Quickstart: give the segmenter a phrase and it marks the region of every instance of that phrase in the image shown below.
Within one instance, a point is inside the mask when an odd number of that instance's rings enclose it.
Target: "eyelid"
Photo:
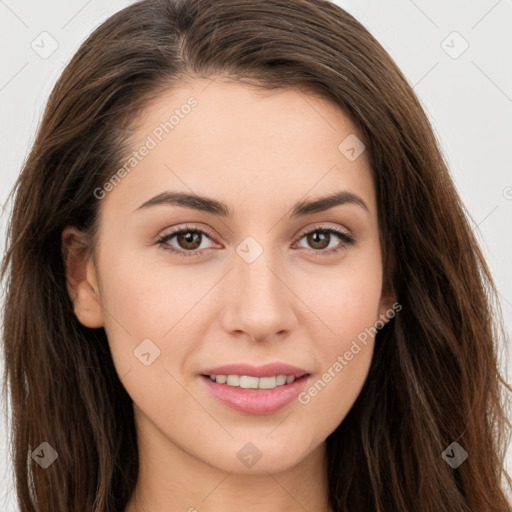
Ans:
[[[346,237],[351,239],[355,242],[355,239],[351,232],[342,228],[338,226],[328,225],[318,223],[302,230],[298,236],[297,241],[306,235],[316,231],[327,231],[331,230],[336,232],[338,234]]]
[[[184,226],[180,226],[175,228],[171,228],[169,232],[163,234],[158,237],[159,239],[166,238],[179,233],[188,231],[192,231],[203,232],[209,236],[213,241],[215,238],[213,231],[208,228],[193,223],[191,224],[185,224]]]

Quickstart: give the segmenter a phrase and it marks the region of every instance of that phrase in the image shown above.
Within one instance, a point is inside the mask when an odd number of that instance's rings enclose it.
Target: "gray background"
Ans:
[[[382,1],[372,0],[339,0],[338,4],[345,8],[367,27],[393,57],[413,86],[434,126],[458,190],[470,213],[472,221],[499,290],[507,332],[511,332],[512,320],[511,226],[512,216],[512,176],[510,158],[512,124],[512,0],[453,1],[399,0]],[[0,0],[0,38],[2,51],[0,57],[0,105],[2,122],[0,126],[0,201],[3,205],[33,141],[45,102],[59,74],[86,36],[108,16],[133,2],[117,0],[108,2],[97,0],[48,0],[44,2],[33,0]],[[0,427],[0,509],[9,512],[16,511],[8,458],[7,419],[2,408]],[[508,380],[510,373],[508,347],[502,347],[501,359],[503,371]],[[0,217],[1,251],[3,247],[6,214]],[[512,460],[509,449],[508,468],[512,471]],[[52,55],[46,55],[57,45]]]

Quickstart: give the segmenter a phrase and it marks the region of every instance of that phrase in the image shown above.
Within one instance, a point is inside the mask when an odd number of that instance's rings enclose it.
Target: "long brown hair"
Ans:
[[[3,341],[5,360],[4,390],[9,386],[12,414],[12,452],[20,511],[112,512],[125,509],[138,475],[138,455],[132,404],[114,368],[104,330],[86,328],[77,321],[67,289],[61,242],[62,229],[71,224],[88,234],[92,244],[97,231],[99,202],[93,193],[117,171],[127,150],[134,119],[152,99],[186,79],[219,75],[267,89],[311,90],[337,103],[363,133],[375,180],[386,275],[391,281],[402,311],[378,332],[371,368],[363,389],[342,424],[327,438],[329,498],[334,511],[499,512],[512,510],[503,486],[512,486],[503,464],[510,424],[501,391],[512,391],[499,372],[497,350],[504,335],[495,286],[451,179],[430,124],[414,92],[390,56],[360,23],[337,5],[321,0],[146,0],[131,5],[108,19],[84,42],[59,79],[49,99],[38,134],[17,183],[1,276],[6,283]],[[58,461],[43,471],[29,455],[44,440],[58,451]],[[455,441],[468,453],[468,458],[455,469],[440,454]]]

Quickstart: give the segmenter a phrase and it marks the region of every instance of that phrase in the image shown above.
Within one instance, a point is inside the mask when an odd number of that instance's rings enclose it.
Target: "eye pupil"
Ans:
[[[200,246],[201,238],[201,233],[189,231],[177,235],[177,239],[178,243],[182,248],[187,249],[193,250]],[[192,243],[192,246],[188,245]],[[183,241],[184,243],[186,245],[183,245]]]
[[[308,235],[308,242],[316,249],[322,249],[328,246],[329,242],[330,234],[318,231],[314,231]],[[318,243],[321,246],[317,246]]]

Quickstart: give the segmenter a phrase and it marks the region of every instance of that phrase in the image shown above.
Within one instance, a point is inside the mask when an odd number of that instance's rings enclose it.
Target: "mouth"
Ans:
[[[275,413],[292,404],[300,393],[305,388],[313,376],[308,373],[297,376],[293,375],[279,374],[271,376],[259,377],[252,375],[224,374],[200,374],[200,378],[213,398],[233,410],[250,415],[267,415]]]
[[[200,374],[204,377],[209,379],[213,382],[231,387],[246,389],[274,389],[278,387],[285,386],[308,376],[308,372],[300,376],[281,374],[272,376],[260,377],[250,375],[224,374]]]

